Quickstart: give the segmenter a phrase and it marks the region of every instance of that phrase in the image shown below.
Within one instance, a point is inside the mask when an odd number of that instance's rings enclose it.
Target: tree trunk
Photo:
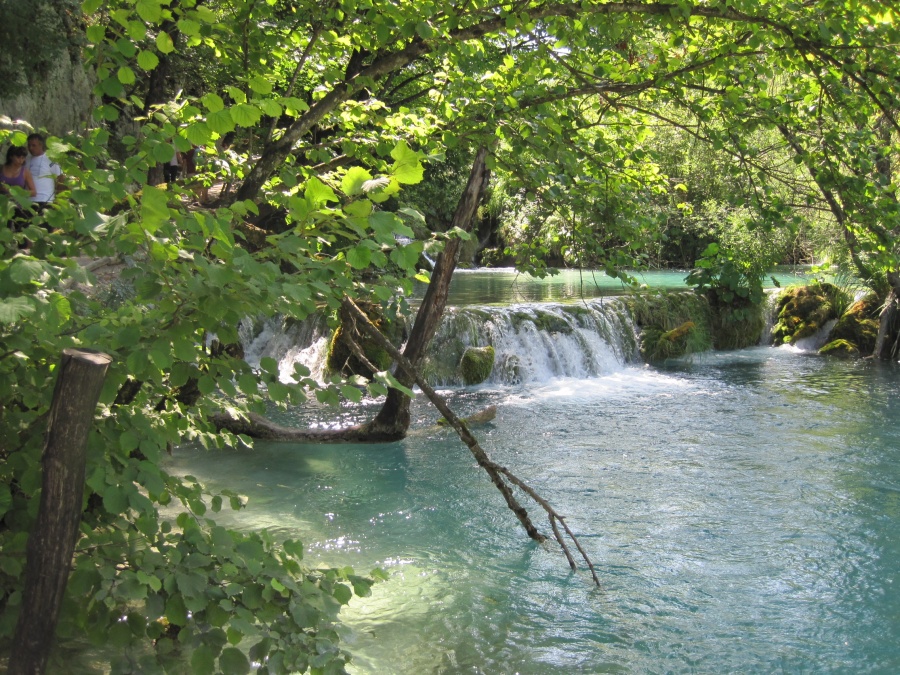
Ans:
[[[430,281],[403,353],[404,357],[417,369],[425,353],[441,322],[448,298],[450,283],[459,258],[460,238],[449,239],[441,254],[437,257]],[[410,422],[410,398],[397,389],[390,389],[385,402],[375,419],[364,425],[372,440],[399,440],[406,436]],[[487,147],[482,146],[476,154],[465,190],[460,198],[450,226],[469,233],[479,204],[488,183],[489,171],[486,167]],[[413,376],[398,367],[394,375],[403,386],[411,387],[414,382]]]
[[[24,591],[8,671],[9,675],[32,675],[44,672],[54,635],[68,576],[81,518],[87,442],[97,403],[111,358],[106,354],[67,348],[63,353],[52,401],[42,461],[43,471],[42,489],[37,521],[28,541]]]
[[[891,360],[897,358],[900,347],[900,274],[888,274],[892,287],[880,316],[879,329],[873,354],[877,358],[883,360]]]
[[[392,442],[405,437],[410,425],[410,398],[397,389],[390,389],[382,408],[374,419],[361,425],[338,429],[299,429],[281,426],[259,415],[251,414],[240,420],[226,414],[213,415],[210,420],[218,429],[262,439],[283,441],[325,443],[334,442]],[[447,301],[450,283],[458,259],[460,240],[454,237],[448,241],[443,251],[437,258],[428,288],[420,306],[403,354],[410,363],[418,367],[441,322]],[[486,167],[487,147],[481,147],[476,154],[466,188],[458,203],[451,225],[468,232],[487,184],[489,173]],[[402,368],[395,368],[395,377],[403,386],[412,387],[415,378]]]

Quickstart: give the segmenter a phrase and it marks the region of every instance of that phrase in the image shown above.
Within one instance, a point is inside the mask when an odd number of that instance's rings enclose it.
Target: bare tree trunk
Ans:
[[[44,672],[52,643],[67,581],[81,517],[87,442],[97,403],[111,358],[107,354],[67,348],[63,353],[51,406],[42,463],[43,477],[41,497],[37,521],[28,541],[24,591],[8,671],[9,675],[32,675]]]
[[[420,306],[403,354],[414,367],[418,367],[442,320],[449,293],[449,288],[459,257],[460,239],[454,238],[448,241],[443,251],[437,258],[426,293]],[[375,419],[365,425],[373,440],[398,440],[406,436],[410,422],[410,398],[398,390],[390,389],[386,400]],[[460,198],[450,226],[469,233],[479,204],[488,183],[489,171],[486,167],[487,147],[483,146],[477,151],[466,187]],[[413,375],[398,367],[394,375],[403,386],[411,387],[414,381]]]
[[[892,283],[892,288],[888,295],[885,305],[881,313],[879,324],[879,329],[873,354],[877,358],[883,360],[890,360],[897,358],[900,347],[900,294],[897,289],[900,285],[898,275],[888,275]]]

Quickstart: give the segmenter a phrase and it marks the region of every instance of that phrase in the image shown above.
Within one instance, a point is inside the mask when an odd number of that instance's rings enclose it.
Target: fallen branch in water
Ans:
[[[349,320],[344,326],[353,329],[347,331],[348,342],[358,359],[368,362],[362,350],[353,338],[354,333],[359,334],[360,328],[382,348],[387,351],[399,366],[404,369],[457,433],[462,441],[467,445],[478,463],[488,474],[531,538],[542,543],[547,538],[536,529],[526,511],[516,499],[509,485],[515,485],[530,497],[547,513],[555,538],[562,548],[572,570],[577,571],[577,565],[566,542],[559,529],[559,524],[571,539],[590,571],[596,586],[600,585],[594,566],[565,520],[554,508],[533,489],[506,468],[492,461],[465,424],[449,407],[444,399],[434,391],[410,363],[382,334],[363,311],[349,298],[344,298],[343,311]],[[371,364],[367,364],[373,371],[378,372]]]

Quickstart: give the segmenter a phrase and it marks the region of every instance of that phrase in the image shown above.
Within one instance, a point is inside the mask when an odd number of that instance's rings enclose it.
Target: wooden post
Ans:
[[[108,355],[87,350],[67,349],[63,351],[51,406],[42,460],[43,473],[41,497],[37,521],[27,543],[27,562],[22,602],[8,668],[8,675],[38,675],[44,673],[53,639],[69,573],[81,516],[88,436],[108,366],[112,360]]]

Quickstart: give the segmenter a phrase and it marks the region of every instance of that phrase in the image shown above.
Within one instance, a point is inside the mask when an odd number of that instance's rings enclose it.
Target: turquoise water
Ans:
[[[456,270],[450,289],[450,303],[455,305],[476,304],[498,304],[536,302],[557,302],[621,294],[631,290],[621,280],[612,278],[601,271],[583,270],[561,270],[555,275],[539,278],[516,272],[513,268],[491,269]],[[689,271],[658,270],[631,273],[639,283],[653,289],[687,289],[684,280]],[[782,286],[806,282],[810,279],[809,268],[779,268],[763,281],[766,288],[775,288],[773,277]]]
[[[484,448],[564,513],[596,567],[603,587],[595,588],[586,569],[572,574],[556,544],[539,545],[529,540],[490,482],[452,432],[434,424],[437,416],[420,395],[413,405],[413,433],[401,443],[374,445],[257,444],[255,450],[210,454],[188,449],[178,451],[170,469],[204,478],[211,486],[238,489],[250,498],[248,509],[232,518],[243,527],[266,527],[282,537],[300,537],[308,547],[308,561],[353,566],[362,573],[378,565],[392,575],[369,598],[353,600],[345,612],[344,644],[354,655],[354,674],[523,673],[900,673],[900,370],[887,364],[827,360],[786,348],[758,347],[655,368],[621,365],[595,377],[551,379],[517,386],[444,390],[454,408],[466,415],[491,403],[499,406],[495,422],[475,430]],[[344,408],[339,415],[322,408],[300,409],[281,421],[302,425],[327,419],[345,423],[367,418],[375,408],[372,403]],[[546,518],[526,503],[539,528],[547,533]]]

